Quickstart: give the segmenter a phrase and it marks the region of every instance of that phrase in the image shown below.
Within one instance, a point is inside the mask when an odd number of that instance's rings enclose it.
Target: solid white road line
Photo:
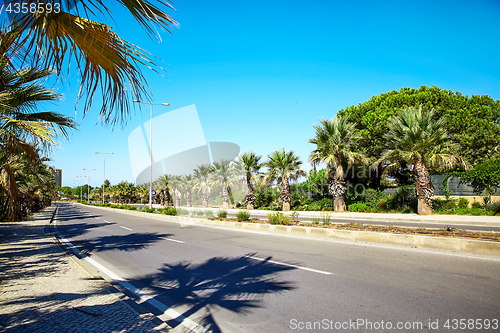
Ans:
[[[186,242],[182,241],[173,239],[162,237],[159,238],[161,239],[174,242],[180,243],[184,244]]]
[[[179,324],[184,326],[197,333],[202,333],[209,332],[208,329],[202,326],[173,309],[154,299],[158,295],[151,294],[147,294],[126,281],[121,277],[108,269],[104,266],[82,253],[69,241],[58,233],[57,228],[57,218],[58,212],[56,212],[56,216],[54,220],[54,226],[61,241],[68,245],[74,253],[79,255],[86,261],[97,269],[104,273],[110,278],[131,292],[139,298],[139,300],[144,301],[148,303],[163,313],[161,316],[167,316],[178,322]]]
[[[269,262],[270,263],[291,267],[307,271],[309,271],[321,274],[328,275],[337,275],[337,274],[329,272],[313,269],[305,267],[292,264],[284,263],[276,261],[261,258],[252,256],[245,256],[245,257],[256,260]]]
[[[123,226],[120,226],[121,228],[131,231],[134,230]]]

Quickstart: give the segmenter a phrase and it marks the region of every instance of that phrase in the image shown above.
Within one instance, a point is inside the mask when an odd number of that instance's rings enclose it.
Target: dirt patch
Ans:
[[[353,222],[344,224],[332,223],[326,225],[322,223],[317,224],[305,222],[293,222],[287,225],[294,226],[299,226],[321,228],[326,228],[348,230],[352,230],[378,232],[383,232],[397,234],[411,234],[429,236],[449,237],[493,241],[500,242],[500,233],[489,232],[485,231],[471,231],[453,228],[446,226],[439,229],[419,227],[401,227],[388,225],[386,226],[382,225],[360,224],[362,223]],[[268,220],[254,219],[249,220],[244,223],[256,223],[269,224]],[[211,220],[237,222],[237,218],[225,218],[215,217]]]

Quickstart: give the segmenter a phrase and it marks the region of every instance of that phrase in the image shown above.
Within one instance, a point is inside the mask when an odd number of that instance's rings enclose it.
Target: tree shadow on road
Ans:
[[[264,295],[281,293],[295,289],[292,282],[281,280],[276,276],[280,273],[289,271],[295,268],[269,262],[270,257],[263,261],[259,261],[249,258],[252,255],[231,258],[227,257],[214,257],[202,263],[197,264],[190,262],[181,262],[174,264],[165,264],[158,274],[147,276],[136,281],[131,281],[132,285],[147,285],[155,294],[166,296],[169,301],[165,301],[169,307],[187,309],[182,314],[185,318],[194,315],[197,323],[214,332],[221,331],[212,315],[212,310],[219,308],[226,309],[239,314],[251,313],[251,309],[262,307]],[[177,327],[182,319],[168,321],[169,326]]]

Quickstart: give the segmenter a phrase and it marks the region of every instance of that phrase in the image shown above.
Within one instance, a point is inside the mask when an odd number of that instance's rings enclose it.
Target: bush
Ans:
[[[153,209],[152,207],[151,209],[146,207],[146,209],[145,207],[142,211],[149,213],[154,213],[155,211],[154,207]]]
[[[461,208],[468,208],[469,204],[469,200],[465,198],[460,198],[458,202],[458,207]]]
[[[163,209],[161,213],[166,215],[170,215],[175,216],[177,215],[177,211],[176,208],[172,207],[168,207],[164,209]]]
[[[212,218],[213,216],[213,211],[211,210],[205,210],[204,212],[204,216],[207,218]]]
[[[178,208],[176,209],[177,211],[177,215],[188,215],[189,213],[190,212],[186,209],[182,208]]]
[[[221,218],[226,218],[227,216],[227,211],[219,211],[217,214],[218,217]]]
[[[357,212],[366,212],[367,208],[368,210],[368,206],[366,203],[362,202],[357,202],[359,203],[354,203],[348,206],[348,211]]]
[[[378,204],[377,202],[377,207],[383,210],[386,210],[388,205],[388,200],[386,199],[379,199]]]
[[[454,200],[450,199],[451,200],[446,200],[445,209],[449,210],[453,210],[457,208],[457,206]]]
[[[481,203],[477,202],[473,202],[471,207],[473,208],[471,209],[481,209],[482,207]]]
[[[275,225],[288,225],[290,224],[292,220],[290,216],[284,215],[283,213],[279,212],[277,213],[271,213],[267,215],[269,223]]]
[[[137,207],[136,206],[132,206],[128,205],[126,208],[126,209],[131,210],[137,210]]]
[[[495,215],[499,215],[500,213],[500,202],[496,202],[494,203],[490,203],[490,204],[486,206],[485,210],[493,212]]]
[[[240,210],[236,215],[238,221],[240,222],[244,221],[248,221],[250,218],[250,213],[246,211]]]

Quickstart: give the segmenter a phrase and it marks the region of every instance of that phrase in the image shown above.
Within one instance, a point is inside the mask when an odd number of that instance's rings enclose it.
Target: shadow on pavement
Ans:
[[[182,315],[188,317],[194,314],[197,319],[201,315],[202,320],[196,319],[197,323],[214,332],[221,331],[210,311],[216,308],[223,308],[239,314],[244,314],[250,312],[252,308],[257,308],[261,306],[265,295],[285,292],[295,289],[292,282],[282,280],[277,277],[279,273],[289,271],[295,268],[269,262],[270,258],[264,261],[257,261],[245,256],[232,258],[226,257],[214,257],[202,263],[197,264],[190,262],[181,262],[174,264],[165,264],[157,274],[146,276],[137,280],[128,281],[134,286],[145,285],[159,296],[164,295],[170,300],[169,307],[177,307],[188,308]],[[172,319],[168,324],[174,327],[180,324]]]

